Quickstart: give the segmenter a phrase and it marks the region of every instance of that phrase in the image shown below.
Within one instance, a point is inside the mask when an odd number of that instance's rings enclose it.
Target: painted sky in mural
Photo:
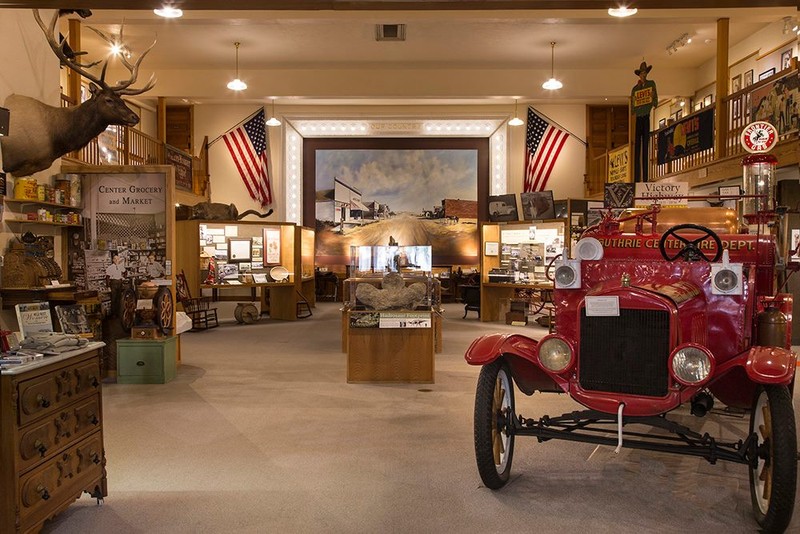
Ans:
[[[477,200],[477,150],[400,150],[348,149],[344,150],[316,150],[316,190],[321,191],[332,189],[335,178],[360,192],[362,202],[377,202],[387,205],[394,213],[418,214],[435,206],[440,206],[443,199]],[[333,203],[317,203],[317,219],[322,220],[331,220],[333,216]]]

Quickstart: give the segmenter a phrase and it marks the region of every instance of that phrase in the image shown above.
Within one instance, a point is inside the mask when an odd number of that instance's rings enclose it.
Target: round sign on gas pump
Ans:
[[[771,150],[777,142],[778,137],[778,133],[776,129],[771,123],[764,121],[755,121],[746,126],[741,135],[741,144],[749,153],[765,153]]]

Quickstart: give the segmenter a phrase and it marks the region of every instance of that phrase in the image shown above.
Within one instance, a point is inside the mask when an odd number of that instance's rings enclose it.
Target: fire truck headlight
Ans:
[[[555,337],[546,337],[539,343],[538,350],[539,359],[542,366],[551,371],[556,372],[561,372],[569,367],[572,361],[572,350],[569,344],[561,338]]]
[[[671,359],[671,366],[674,377],[682,384],[693,386],[703,383],[711,374],[713,366],[713,359],[707,351],[697,346],[683,346],[674,352]]]
[[[735,289],[739,282],[739,278],[733,270],[729,269],[721,269],[715,274],[713,283],[718,290],[724,293],[728,293]]]
[[[555,268],[554,276],[555,288],[560,289],[579,289],[581,286],[581,267],[580,260],[569,259],[564,261]]]

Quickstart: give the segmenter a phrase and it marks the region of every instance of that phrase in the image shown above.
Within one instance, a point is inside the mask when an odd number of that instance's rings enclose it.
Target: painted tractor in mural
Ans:
[[[572,258],[560,260],[549,269],[554,281],[555,330],[537,341],[520,334],[490,334],[474,340],[465,355],[468,364],[482,366],[478,379],[474,416],[474,439],[478,471],[486,487],[498,490],[509,480],[516,436],[533,436],[540,441],[565,440],[632,448],[703,457],[713,464],[721,460],[743,464],[748,469],[754,517],[764,532],[784,532],[791,519],[795,500],[797,469],[797,444],[792,395],[797,359],[791,348],[792,295],[782,292],[787,275],[794,270],[786,236],[788,223],[781,209],[757,209],[745,215],[747,199],[739,201],[739,210],[723,208],[661,208],[657,206],[613,216],[609,210],[600,223],[586,230],[572,249]],[[566,393],[586,409],[561,415],[527,416],[517,412],[515,388],[527,396],[539,392]],[[721,406],[750,418],[739,439],[723,439],[690,427],[702,428],[702,417],[715,417]]]

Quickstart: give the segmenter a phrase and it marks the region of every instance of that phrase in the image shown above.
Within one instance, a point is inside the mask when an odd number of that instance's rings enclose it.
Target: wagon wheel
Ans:
[[[795,498],[797,473],[797,450],[795,420],[791,394],[786,386],[765,385],[757,389],[750,421],[750,435],[755,434],[757,440],[749,472],[751,498],[755,517],[763,532],[783,532],[791,520]]]
[[[663,258],[668,261],[673,261],[678,258],[682,258],[686,261],[694,261],[702,259],[708,262],[714,262],[718,261],[722,254],[723,249],[721,240],[717,234],[709,228],[699,225],[686,223],[674,226],[663,234],[659,242],[659,249]],[[666,249],[666,241],[671,236],[683,243],[683,248],[671,256]],[[716,247],[716,253],[711,259],[700,247],[701,243],[709,239],[715,243]],[[679,234],[681,230],[694,230],[703,234],[699,237],[694,239]]]
[[[136,311],[137,301],[136,293],[130,288],[125,288],[120,299],[120,307],[119,316],[121,320],[122,327],[127,331],[130,331],[134,324]]]
[[[173,314],[173,305],[171,291],[166,287],[161,286],[158,290],[153,300],[153,305],[156,312],[155,319],[156,323],[160,328],[164,334],[169,334],[172,326]]]
[[[504,360],[499,359],[483,367],[479,376],[476,393],[474,417],[474,438],[476,459],[479,473],[484,484],[491,489],[499,489],[507,483],[511,471],[514,443],[513,423],[514,413],[514,397],[512,380],[509,369]]]

